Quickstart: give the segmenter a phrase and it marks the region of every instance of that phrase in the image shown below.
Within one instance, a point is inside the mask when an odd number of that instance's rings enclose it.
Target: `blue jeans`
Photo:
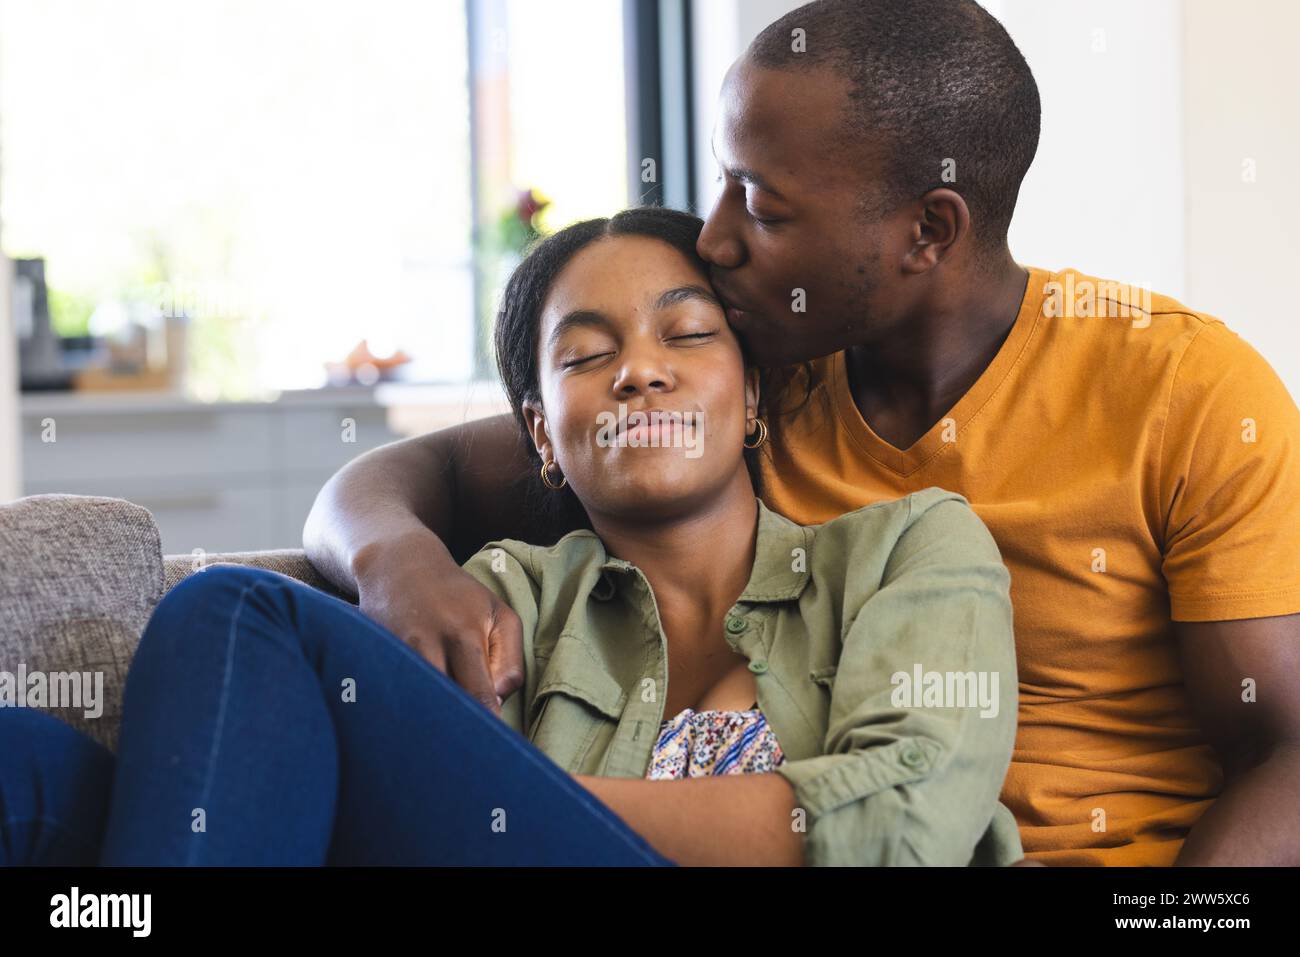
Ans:
[[[50,715],[27,708],[0,708],[0,863],[139,865],[674,865],[531,743],[390,632],[368,619],[355,607],[275,572],[216,565],[185,579],[164,596],[151,617],[128,673],[117,756]]]

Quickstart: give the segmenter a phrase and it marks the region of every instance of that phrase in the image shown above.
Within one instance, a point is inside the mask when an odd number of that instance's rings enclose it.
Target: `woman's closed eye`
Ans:
[[[686,334],[670,337],[670,341],[683,340],[697,340],[710,338],[717,335],[717,331],[707,331],[703,332],[699,332]]]
[[[572,368],[605,356],[612,355],[612,352],[604,352],[580,357],[564,361],[561,364],[562,368]]]
[[[605,351],[584,356],[578,356],[561,362],[561,367],[567,369],[577,367],[599,358],[613,355],[613,351]],[[719,331],[713,330],[685,334],[668,337],[668,341],[684,341],[701,342],[715,338]]]

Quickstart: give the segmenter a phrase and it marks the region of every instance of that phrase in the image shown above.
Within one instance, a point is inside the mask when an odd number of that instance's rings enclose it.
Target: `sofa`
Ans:
[[[293,578],[354,603],[356,598],[340,593],[315,570],[301,549],[162,555],[158,528],[149,510],[119,498],[66,494],[41,494],[0,504],[0,697],[7,672],[12,689],[20,672],[67,673],[102,674],[102,698],[96,715],[86,716],[86,708],[42,707],[116,752],[124,683],[132,656],[155,605],[179,580],[220,563],[261,567]]]

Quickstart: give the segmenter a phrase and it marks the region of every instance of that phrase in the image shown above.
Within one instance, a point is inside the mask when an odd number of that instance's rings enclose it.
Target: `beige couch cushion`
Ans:
[[[355,598],[340,593],[323,577],[307,559],[302,549],[278,549],[270,550],[216,553],[196,556],[181,554],[165,556],[163,560],[164,592],[168,591],[181,580],[199,569],[200,565],[209,565],[225,563],[269,569],[299,580],[316,588],[355,603]]]
[[[0,672],[8,672],[8,689],[14,690],[20,671],[44,673],[46,681],[73,692],[76,684],[57,680],[55,673],[87,675],[80,699],[81,708],[45,705],[45,709],[115,751],[125,676],[140,635],[164,588],[159,534],[149,511],[121,499],[60,494],[31,496],[0,506]],[[100,692],[96,716],[88,701],[98,681]]]
[[[116,752],[123,689],[128,667],[153,609],[164,593],[199,567],[227,563],[264,568],[281,573],[354,603],[356,598],[339,593],[314,568],[299,549],[160,556],[159,533],[149,511],[122,499],[68,494],[33,495],[0,506],[0,703],[15,692],[21,676],[42,675],[48,688],[55,675],[61,691],[82,684],[80,700],[86,705],[85,691],[100,692],[92,707],[64,707],[62,701],[37,704]]]

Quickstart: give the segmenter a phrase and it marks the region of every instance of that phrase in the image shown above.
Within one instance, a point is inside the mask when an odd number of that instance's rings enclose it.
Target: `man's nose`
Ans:
[[[697,241],[697,252],[705,261],[718,268],[725,269],[734,269],[742,264],[744,256],[743,248],[727,220],[723,204],[723,198],[719,197],[705,222]]]

